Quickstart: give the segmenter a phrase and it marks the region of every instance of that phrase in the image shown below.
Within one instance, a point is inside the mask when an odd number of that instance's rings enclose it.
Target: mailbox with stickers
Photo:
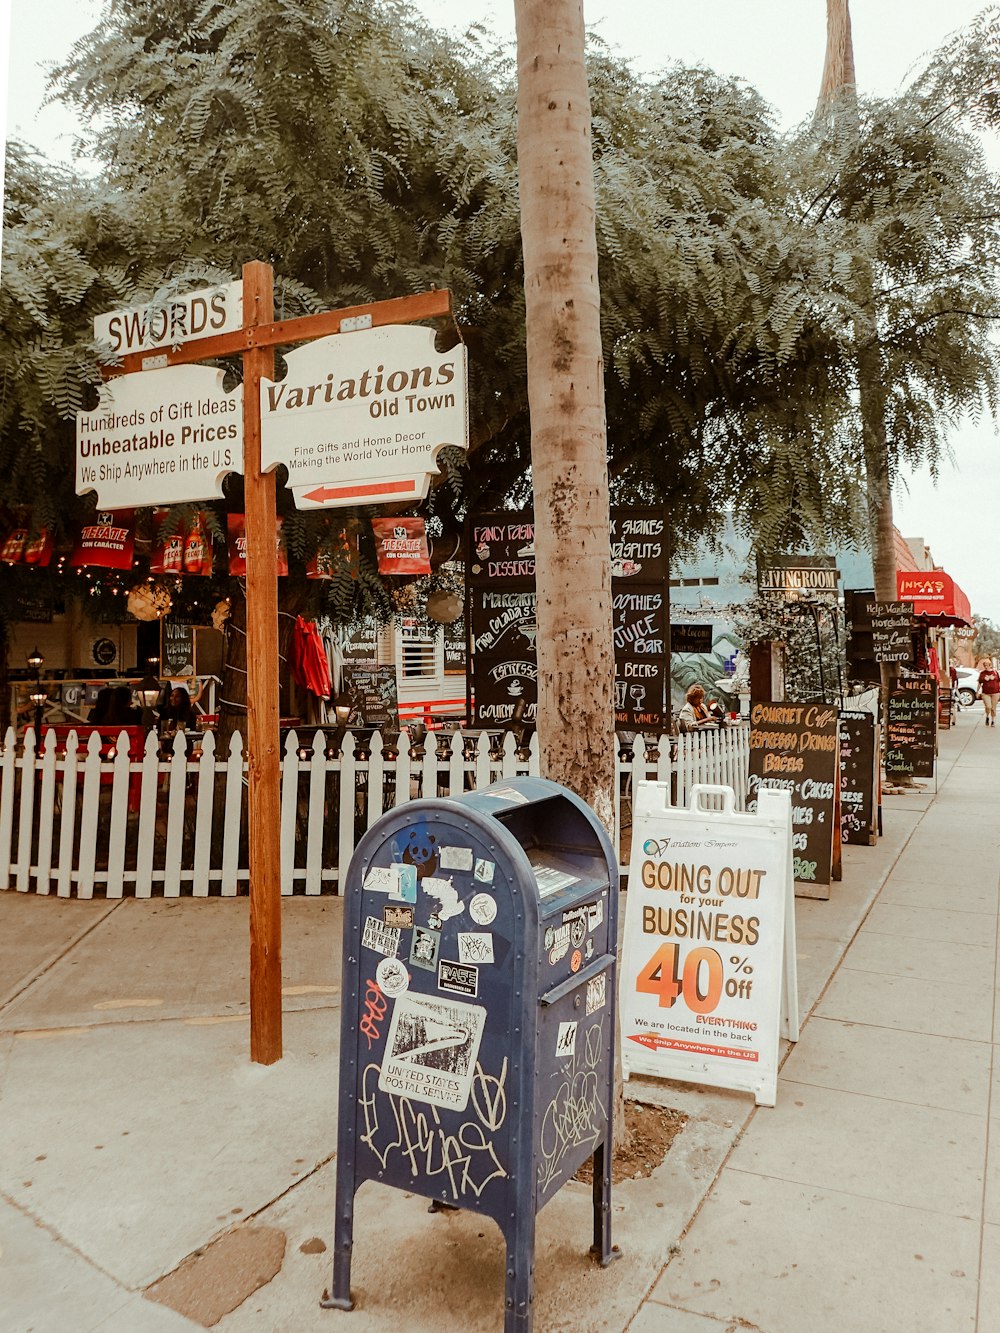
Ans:
[[[335,1250],[332,1288],[321,1304],[349,1310],[355,1191],[372,1179],[433,1200],[431,1210],[463,1208],[494,1218],[503,1233],[507,1250],[504,1328],[507,1333],[532,1329],[535,1215],[588,1158],[593,1157],[593,1253],[604,1266],[612,1260],[610,1163],[615,1027],[618,866],[608,835],[587,805],[570,791],[544,778],[517,778],[454,798],[413,801],[386,814],[364,835],[346,877]]]

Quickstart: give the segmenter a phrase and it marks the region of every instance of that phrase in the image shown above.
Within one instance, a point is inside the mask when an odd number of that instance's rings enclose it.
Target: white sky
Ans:
[[[585,0],[586,21],[641,69],[651,71],[678,59],[746,77],[777,108],[782,124],[793,125],[812,113],[822,67],[825,37],[825,0]],[[925,538],[935,558],[969,595],[974,609],[1000,624],[1000,559],[992,551],[1000,513],[1000,446],[993,421],[961,425],[952,438],[957,468],[946,465],[937,488],[925,474],[911,479],[909,492],[897,495],[895,521],[905,536]],[[0,0],[0,36],[7,30],[5,11],[10,7],[10,81],[7,101],[10,130],[42,148],[51,157],[70,160],[74,119],[58,106],[38,111],[44,94],[43,64],[63,58],[73,41],[91,28],[102,8],[100,0]],[[985,6],[982,0],[852,0],[856,70],[860,89],[879,94],[892,93],[928,52]],[[416,0],[415,6],[436,26],[460,31],[471,22],[482,21],[513,42],[513,0]],[[988,144],[991,160],[1000,169],[1000,144]]]

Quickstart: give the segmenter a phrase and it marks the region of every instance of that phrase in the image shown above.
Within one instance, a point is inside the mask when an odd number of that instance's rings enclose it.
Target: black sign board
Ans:
[[[374,665],[377,661],[378,655],[379,629],[374,620],[367,618],[349,627],[341,641],[341,654],[343,662]]]
[[[468,599],[472,649],[470,681],[475,702],[474,719],[478,726],[508,721],[519,698],[526,700],[525,721],[534,720],[537,697],[535,640],[537,629],[534,577],[534,520],[530,511],[521,514],[499,513],[474,516],[469,522]],[[668,562],[665,520],[661,510],[623,509],[611,513],[611,553],[614,650],[618,680],[615,699],[616,726],[629,729],[658,730],[663,726],[669,610],[667,588]]]
[[[162,629],[161,642],[161,675],[168,677],[189,676],[195,674],[195,645],[194,626],[168,619],[161,622]]]
[[[670,626],[670,644],[672,652],[681,653],[710,654],[712,650],[713,628],[711,624],[676,624]]]
[[[399,722],[396,675],[394,666],[364,666],[353,664],[343,667],[343,689],[353,703],[348,725],[352,727],[373,727],[383,731],[399,731]]]
[[[933,777],[936,746],[937,702],[936,682],[928,675],[900,681],[889,693],[887,704],[885,769],[887,777]]]
[[[786,789],[792,794],[793,870],[795,881],[809,887],[796,891],[801,896],[829,898],[829,889],[820,890],[831,882],[839,751],[838,711],[834,706],[815,704],[765,702],[752,705],[747,809],[755,813],[757,792],[762,788]]]
[[[533,723],[536,717],[537,697],[537,662],[533,652],[522,657],[486,658],[474,658],[475,719],[478,726],[501,725],[511,720],[518,702],[523,700],[525,705],[522,720],[526,723]]]
[[[668,560],[664,517],[662,512],[637,509],[612,511],[610,519],[612,578],[617,581],[662,584],[668,577]]]
[[[478,587],[473,589],[471,599],[472,637],[473,653],[491,656],[504,655],[516,656],[535,653],[536,619],[536,595],[533,587],[521,589]]]
[[[457,620],[443,625],[444,674],[448,675],[453,674],[464,675],[466,669],[467,651],[465,621],[463,616]]]
[[[912,604],[903,602],[874,603],[871,608],[872,641],[875,660],[881,663],[907,663],[912,661],[913,654],[912,633]]]
[[[840,712],[841,837],[843,843],[854,845],[874,845],[877,840],[877,821],[876,798],[878,764],[877,731],[874,715],[866,711],[845,710]]]
[[[614,648],[616,658],[626,656],[663,656],[666,650],[666,628],[667,610],[662,586],[622,585],[613,582],[612,603]]]
[[[484,515],[470,523],[467,575],[471,585],[515,584],[533,586],[535,573],[534,520],[530,513]]]

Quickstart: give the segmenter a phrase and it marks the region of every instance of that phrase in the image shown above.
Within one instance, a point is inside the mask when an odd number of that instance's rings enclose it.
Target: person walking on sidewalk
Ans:
[[[995,726],[998,700],[1000,696],[1000,674],[989,659],[983,658],[980,663],[980,670],[978,680],[985,712],[985,726]]]

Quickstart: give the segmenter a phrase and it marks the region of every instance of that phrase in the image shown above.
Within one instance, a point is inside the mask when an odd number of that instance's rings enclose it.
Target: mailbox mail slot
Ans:
[[[386,814],[361,840],[346,877],[335,1254],[332,1293],[322,1304],[349,1310],[354,1198],[359,1184],[370,1179],[495,1219],[506,1241],[505,1330],[531,1330],[535,1214],[591,1155],[594,1159],[594,1252],[604,1265],[611,1261],[610,1161],[615,1025],[618,866],[611,843],[590,808],[569,790],[544,779],[521,777],[455,798],[411,802]]]

